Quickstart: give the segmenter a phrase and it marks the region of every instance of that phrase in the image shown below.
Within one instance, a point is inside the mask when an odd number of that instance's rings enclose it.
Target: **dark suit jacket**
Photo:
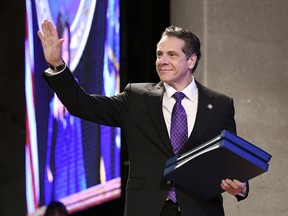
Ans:
[[[166,160],[174,155],[165,123],[162,111],[162,101],[164,89],[162,82],[156,84],[150,83],[128,84],[123,92],[113,97],[86,94],[79,86],[68,69],[58,75],[52,76],[43,75],[44,77],[71,114],[96,123],[116,127],[120,127],[127,143],[130,163],[128,180],[126,190],[126,195],[125,216],[159,216],[165,202],[168,192],[170,186],[163,177],[163,172]],[[234,119],[234,106],[231,98],[208,89],[197,82],[199,93],[198,109],[194,128],[187,142],[180,151],[180,154],[216,136],[224,129],[236,133],[236,127]],[[181,216],[202,216],[206,215],[217,216],[223,216],[224,214],[221,195],[210,200],[204,200],[180,188],[176,187],[177,199],[181,209]]]

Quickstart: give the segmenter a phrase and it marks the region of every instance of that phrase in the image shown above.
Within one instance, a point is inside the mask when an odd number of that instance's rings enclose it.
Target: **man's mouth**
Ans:
[[[160,71],[163,72],[168,72],[174,70],[170,68],[160,68]]]

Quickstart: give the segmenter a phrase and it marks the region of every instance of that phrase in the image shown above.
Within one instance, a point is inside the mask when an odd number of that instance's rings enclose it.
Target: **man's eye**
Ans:
[[[157,58],[161,58],[162,57],[162,53],[157,53]]]
[[[173,57],[177,56],[177,54],[173,52],[172,52],[168,54],[170,55],[169,56]]]

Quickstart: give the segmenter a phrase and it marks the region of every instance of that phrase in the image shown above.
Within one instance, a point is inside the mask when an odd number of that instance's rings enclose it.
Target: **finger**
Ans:
[[[47,27],[46,20],[41,24],[41,26],[42,32],[44,37],[47,37],[49,35]]]
[[[43,25],[43,30],[44,36],[49,37],[51,36],[50,28],[51,22],[47,20],[46,19],[42,25]]]
[[[234,179],[233,182],[237,185],[241,187],[242,186],[243,188],[246,184],[246,182],[242,182],[236,179]]]
[[[240,192],[244,190],[246,186],[246,182],[241,182],[238,180],[234,179],[233,182],[237,185]]]
[[[41,40],[42,44],[44,40],[43,35],[41,31],[38,31],[37,33],[39,38]]]
[[[226,191],[226,188],[224,184],[222,182],[220,185],[223,190]]]
[[[230,190],[231,188],[229,184],[228,184],[226,180],[222,180],[221,183],[221,188],[226,191]]]
[[[236,193],[234,192],[237,191],[238,188],[236,184],[234,183],[233,182],[233,181],[229,179],[224,179],[226,180],[222,180],[222,189],[223,189],[231,194],[232,194]]]
[[[235,182],[230,179],[225,179],[225,182],[231,187],[235,189],[239,188],[238,187],[238,186]]]
[[[47,21],[46,24],[48,32],[47,30],[47,32],[49,35],[50,36],[57,36],[58,38],[58,34],[54,26],[51,21]]]
[[[227,182],[224,180],[222,180],[221,185],[220,185],[222,189],[230,194],[234,195],[234,191],[232,190],[235,190],[231,187],[230,187],[229,183],[228,185]]]
[[[58,40],[56,44],[57,47],[61,47],[64,41],[64,39],[62,38]]]
[[[226,180],[222,180],[221,184],[221,188],[226,191],[230,194],[234,195],[234,196],[238,194],[243,191],[244,187],[245,189],[246,184],[234,179],[233,181],[229,179],[224,179]]]

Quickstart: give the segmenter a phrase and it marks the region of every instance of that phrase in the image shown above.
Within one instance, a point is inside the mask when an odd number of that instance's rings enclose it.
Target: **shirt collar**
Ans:
[[[181,92],[185,94],[185,95],[189,100],[194,101],[196,97],[197,91],[198,90],[196,85],[194,77],[193,76],[192,82],[184,89]],[[168,100],[172,97],[175,92],[178,92],[175,89],[166,83],[165,82],[163,83],[165,88],[164,97]]]

